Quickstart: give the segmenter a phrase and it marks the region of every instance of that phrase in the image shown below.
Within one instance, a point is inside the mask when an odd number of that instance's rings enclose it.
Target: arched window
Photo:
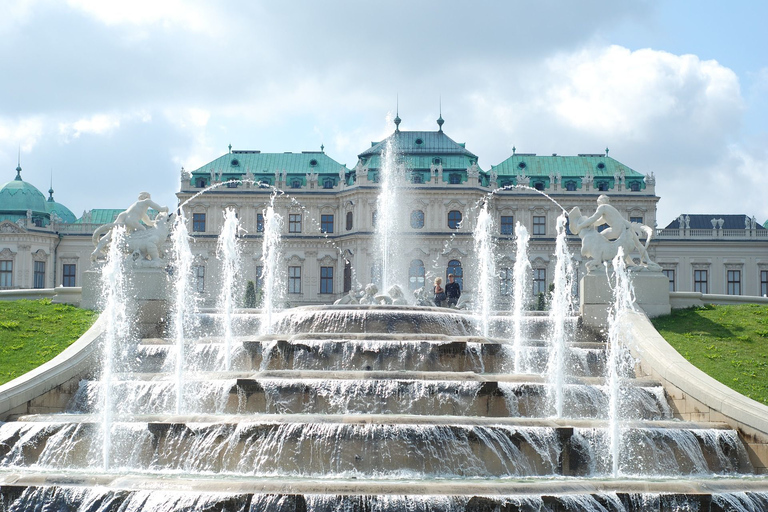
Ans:
[[[458,229],[462,220],[462,213],[456,210],[453,210],[448,213],[448,227],[452,229]]]
[[[423,211],[419,210],[415,210],[411,212],[410,223],[412,228],[417,229],[423,228],[425,216]]]
[[[421,174],[419,173],[413,173],[412,176],[412,182],[415,184],[422,184],[423,182],[423,178]]]
[[[423,261],[419,259],[416,259],[411,261],[409,268],[409,290],[415,290],[424,286],[425,282],[425,269]]]
[[[292,179],[290,183],[290,187],[296,189],[301,188],[301,180],[299,179]]]
[[[353,213],[351,212],[347,212],[346,217],[346,230],[348,231],[352,230],[353,226]]]
[[[201,177],[197,177],[195,181],[195,186],[198,188],[204,188],[206,185],[206,179]]]
[[[566,190],[569,191],[575,191],[576,189],[576,182],[572,181],[567,181],[566,184]]]
[[[449,260],[444,282],[447,283],[449,273],[454,275],[455,282],[459,283],[461,291],[463,291],[463,271],[460,260]]]
[[[449,183],[452,184],[460,184],[461,182],[461,176],[457,173],[453,173],[449,175]]]
[[[334,180],[332,179],[327,179],[323,181],[323,188],[326,189],[332,189],[334,185]]]
[[[607,191],[608,189],[608,183],[604,181],[602,181],[598,183],[598,190],[601,191]]]
[[[379,174],[376,172],[375,171],[372,175],[372,177],[371,181],[374,183],[379,183]]]
[[[629,187],[631,191],[636,192],[640,191],[640,183],[637,181],[633,181],[630,183],[630,187]]]
[[[536,183],[535,181],[534,188],[537,190],[543,191],[544,189],[544,183],[539,181],[537,181]]]

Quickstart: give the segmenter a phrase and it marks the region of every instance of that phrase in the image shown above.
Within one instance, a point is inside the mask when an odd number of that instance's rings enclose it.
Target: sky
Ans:
[[[398,108],[403,130],[434,130],[441,108],[445,133],[477,155],[484,171],[517,152],[568,155],[609,151],[611,156],[640,173],[655,174],[660,228],[682,213],[745,214],[768,220],[768,45],[768,1],[656,0],[419,1],[293,0],[289,2],[172,0],[0,0],[0,183],[13,179],[20,158],[23,178],[45,193],[52,181],[56,199],[79,216],[93,208],[127,208],[144,189],[162,204],[175,205],[181,166],[190,171],[228,152],[227,146],[269,152],[320,150],[351,168],[362,151],[394,131],[390,119]]]

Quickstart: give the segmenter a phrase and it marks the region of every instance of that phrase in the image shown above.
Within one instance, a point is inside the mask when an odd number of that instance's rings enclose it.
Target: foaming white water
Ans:
[[[572,256],[568,248],[566,236],[566,228],[567,217],[563,214],[557,218],[557,234],[555,255],[556,261],[554,279],[554,288],[550,305],[549,318],[551,322],[549,343],[550,353],[547,369],[547,376],[553,396],[555,417],[562,417],[564,404],[564,388],[566,373],[567,343],[572,338],[567,319],[573,315],[571,297],[573,282],[573,273]]]
[[[183,211],[180,207],[172,234],[172,250],[174,274],[174,289],[172,329],[176,351],[175,373],[176,377],[176,393],[175,410],[177,414],[181,413],[183,405],[183,390],[186,342],[185,335],[185,329],[188,323],[192,323],[196,317],[197,306],[192,284],[192,275],[193,255],[189,243],[190,238],[187,227],[187,221]]]
[[[220,274],[221,289],[219,299],[219,306],[222,312],[221,316],[225,347],[224,367],[228,372],[231,368],[232,334],[232,316],[235,306],[235,280],[239,273],[240,261],[240,251],[237,241],[239,226],[239,220],[234,208],[227,208],[224,212],[224,224],[218,239],[217,256],[220,262]]]
[[[514,280],[513,295],[513,313],[512,317],[513,327],[514,367],[516,373],[523,373],[527,371],[526,359],[523,349],[523,342],[526,335],[524,328],[524,312],[531,296],[531,280],[532,268],[528,256],[529,233],[525,227],[517,221],[515,229],[516,245],[515,261],[513,271]]]
[[[489,336],[489,326],[497,280],[494,256],[494,245],[492,240],[494,223],[488,209],[488,201],[485,201],[478,215],[477,221],[474,232],[474,243],[477,266],[477,299],[474,304],[474,309],[480,320],[481,334],[485,337]]]
[[[283,224],[283,218],[275,212],[274,204],[276,195],[272,194],[269,205],[263,213],[264,217],[264,229],[262,246],[263,292],[263,300],[262,304],[263,316],[260,328],[260,334],[264,335],[273,333],[273,317],[277,302],[283,297],[284,285],[279,278],[280,243]]]
[[[621,342],[623,325],[622,320],[626,313],[635,310],[634,303],[634,292],[625,263],[623,249],[619,247],[618,252],[612,263],[615,282],[613,289],[614,300],[608,316],[608,337],[607,372],[606,383],[610,392],[609,407],[609,443],[612,462],[612,474],[614,478],[619,476],[621,451],[623,444],[622,437],[624,433],[622,412],[624,407],[623,401],[625,376],[633,370],[634,366],[632,359]],[[607,273],[607,266],[606,273],[609,283],[611,280]]]
[[[105,300],[103,314],[107,320],[103,342],[102,385],[104,390],[102,408],[102,436],[103,442],[102,463],[105,470],[110,469],[110,458],[112,439],[113,407],[113,399],[111,393],[114,367],[116,362],[116,352],[123,335],[128,332],[126,309],[125,279],[123,246],[126,233],[124,227],[116,226],[111,232],[112,241],[110,245],[106,263],[102,270],[101,278],[102,290]]]

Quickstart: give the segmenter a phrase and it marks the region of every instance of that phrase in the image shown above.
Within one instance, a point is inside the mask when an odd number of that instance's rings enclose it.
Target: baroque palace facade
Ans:
[[[586,215],[594,212],[598,195],[607,194],[611,202],[629,220],[656,227],[656,196],[654,174],[641,174],[604,153],[542,156],[515,152],[503,162],[481,169],[478,156],[443,133],[441,117],[436,131],[400,131],[398,117],[393,135],[361,152],[354,167],[348,168],[320,150],[297,153],[264,153],[254,150],[233,150],[191,172],[182,169],[178,198],[189,221],[197,289],[207,305],[214,305],[218,291],[217,238],[224,223],[224,209],[235,209],[242,227],[241,282],[261,283],[264,212],[275,188],[285,192],[275,198],[275,210],[283,218],[281,274],[286,286],[285,303],[289,306],[331,303],[354,287],[379,280],[380,255],[374,243],[377,206],[387,145],[396,148],[398,218],[397,255],[403,276],[402,283],[412,290],[430,284],[432,277],[454,272],[464,291],[471,294],[477,284],[473,233],[479,204],[487,199],[494,222],[500,307],[505,305],[512,275],[515,223],[521,223],[530,234],[529,254],[533,269],[532,293],[547,291],[553,275],[556,220],[562,209],[537,191],[542,191],[566,209],[578,206]],[[90,269],[91,235],[97,227],[112,220],[120,210],[91,210],[78,219],[61,204],[21,180],[21,167],[17,167],[17,178],[0,188],[0,289],[81,286],[83,271]],[[768,229],[747,215],[712,215],[684,214],[663,229],[658,229],[648,252],[670,278],[670,290],[755,296],[768,294]],[[568,237],[580,277],[585,272],[579,251],[580,239]],[[192,197],[214,184],[218,187]]]

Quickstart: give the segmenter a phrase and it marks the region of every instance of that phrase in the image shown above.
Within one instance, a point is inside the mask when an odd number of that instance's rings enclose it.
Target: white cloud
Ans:
[[[133,0],[129,2],[122,0],[67,0],[68,5],[73,8],[82,11],[108,25],[119,25],[123,24],[134,25],[178,25],[194,31],[201,31],[211,22],[211,12],[196,2],[188,0]]]
[[[19,149],[25,153],[31,152],[35,147],[45,131],[46,121],[44,116],[32,116],[14,120],[0,117],[0,143],[1,141],[0,151],[8,155],[16,153]]]
[[[65,141],[69,142],[72,139],[78,138],[83,134],[103,135],[108,134],[120,127],[121,116],[117,114],[95,114],[87,118],[81,118],[72,122],[60,122],[58,125],[60,134],[63,135]]]

